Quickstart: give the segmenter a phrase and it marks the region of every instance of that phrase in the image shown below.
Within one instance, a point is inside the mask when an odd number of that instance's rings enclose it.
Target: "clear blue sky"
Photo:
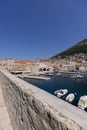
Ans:
[[[87,38],[87,0],[0,0],[0,59],[3,59],[8,57],[12,57],[16,59],[30,59],[43,58],[47,58],[54,55],[55,54],[62,51],[80,41],[86,38]]]

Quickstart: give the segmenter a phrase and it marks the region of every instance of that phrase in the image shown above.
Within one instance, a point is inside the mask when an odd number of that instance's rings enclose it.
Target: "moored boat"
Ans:
[[[87,108],[87,95],[83,95],[85,96],[81,96],[78,103],[78,107],[84,110]]]
[[[84,76],[79,74],[78,73],[76,77],[79,78],[83,78]]]
[[[61,89],[54,92],[54,93],[57,97],[61,97],[65,95],[66,93],[67,95],[68,90],[66,89]]]
[[[78,74],[74,75],[72,75],[71,78],[74,79],[81,79],[85,76]]]
[[[75,94],[71,93],[66,97],[66,101],[71,103],[74,99],[75,98]]]
[[[55,75],[59,76],[63,75],[59,72]]]

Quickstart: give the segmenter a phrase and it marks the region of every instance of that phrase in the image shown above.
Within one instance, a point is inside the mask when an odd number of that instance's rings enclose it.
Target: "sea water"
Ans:
[[[78,102],[81,96],[86,95],[87,95],[87,78],[85,77],[80,79],[74,78],[76,79],[72,79],[69,75],[65,75],[59,76],[55,75],[50,77],[52,78],[49,80],[42,80],[30,79],[26,78],[28,79],[23,79],[26,81],[46,91],[54,95],[54,93],[56,90],[63,89],[67,89],[68,91],[68,93],[62,97],[60,97],[64,100],[66,99],[67,95],[71,93],[75,94],[76,92],[75,98],[72,103],[73,105],[77,106],[78,104]]]

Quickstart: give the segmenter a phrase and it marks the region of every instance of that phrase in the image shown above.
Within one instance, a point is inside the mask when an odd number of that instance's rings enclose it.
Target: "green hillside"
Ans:
[[[58,58],[65,58],[69,56],[74,56],[76,54],[83,53],[87,53],[87,39],[84,39],[84,40],[80,42],[74,46],[56,55],[52,57],[52,59],[55,58],[55,59]]]

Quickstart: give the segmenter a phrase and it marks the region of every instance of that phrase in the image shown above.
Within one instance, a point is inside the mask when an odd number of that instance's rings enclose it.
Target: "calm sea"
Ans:
[[[80,97],[84,95],[87,95],[87,78],[78,79],[74,79],[70,78],[71,77],[67,75],[59,76],[55,75],[53,76],[52,76],[50,80],[44,81],[46,80],[42,80],[28,79],[23,79],[26,81],[46,91],[54,95],[54,91],[61,89],[68,89],[68,93],[61,98],[64,100],[65,100],[66,96],[71,93],[76,93],[76,95],[74,101],[71,103],[76,106],[77,106],[78,102]]]

